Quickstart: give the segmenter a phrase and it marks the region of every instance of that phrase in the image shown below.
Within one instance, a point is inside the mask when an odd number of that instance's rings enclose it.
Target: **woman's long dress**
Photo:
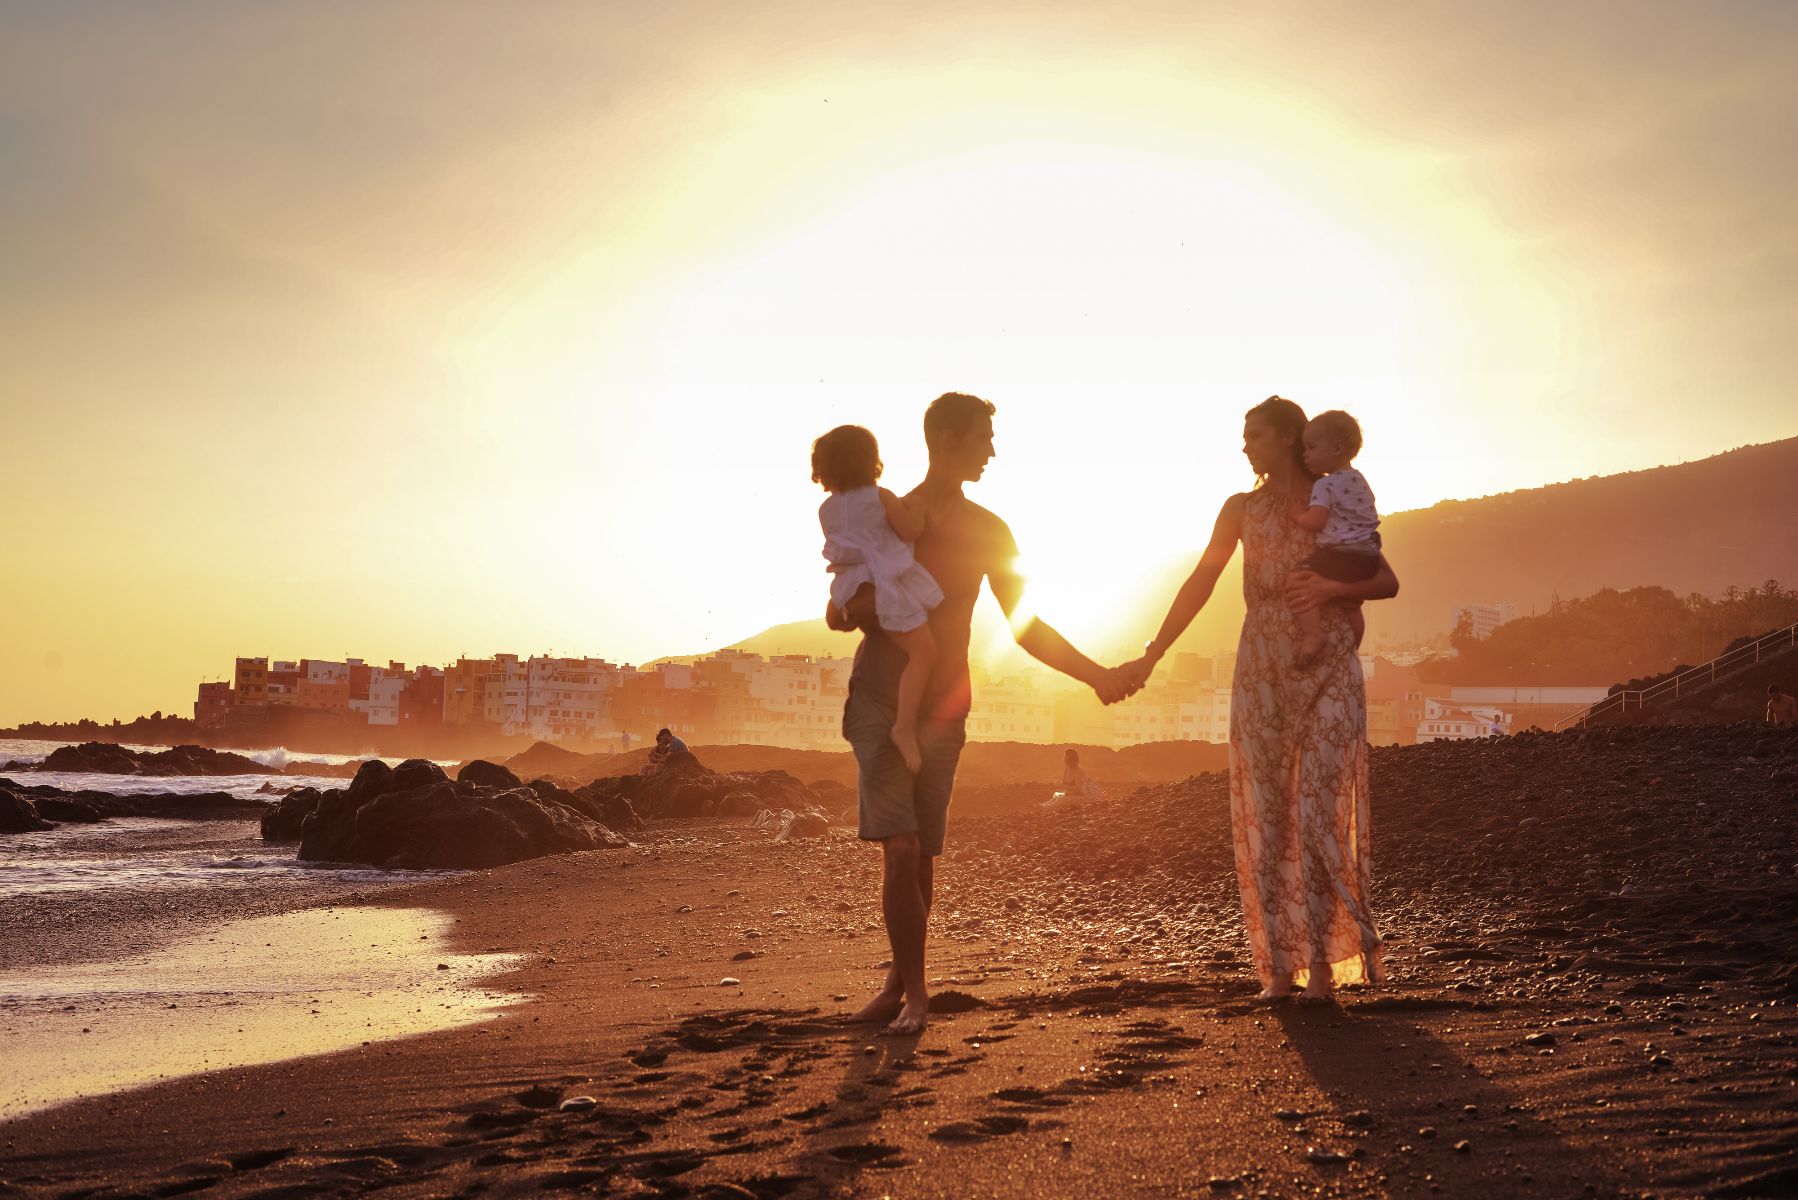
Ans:
[[[1370,914],[1369,802],[1364,679],[1346,615],[1338,606],[1324,609],[1325,648],[1317,665],[1298,675],[1291,670],[1299,633],[1284,595],[1285,577],[1313,550],[1313,537],[1290,520],[1278,492],[1264,489],[1248,495],[1243,521],[1245,616],[1235,669],[1230,716],[1230,795],[1236,866],[1253,957],[1264,987],[1287,977],[1305,987],[1312,962],[1330,962],[1335,984],[1381,979],[1381,940]]]

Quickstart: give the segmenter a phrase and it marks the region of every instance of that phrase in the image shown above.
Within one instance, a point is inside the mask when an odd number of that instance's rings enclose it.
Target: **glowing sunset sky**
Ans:
[[[1369,441],[1361,462],[1387,510],[1687,459],[1798,433],[1798,227],[1790,213],[1798,187],[1798,5],[1258,5],[769,3],[765,4],[30,3],[0,8],[0,398],[7,451],[0,487],[10,578],[0,620],[0,722],[190,710],[196,678],[226,674],[236,653],[437,662],[500,650],[601,654],[622,662],[701,651],[821,610],[825,585],[807,456],[811,438],[844,420],[872,427],[901,491],[922,472],[921,408],[944,389],[970,390],[996,401],[999,457],[973,495],[1011,520],[1033,568],[1039,609],[1079,639],[1173,551],[1202,543],[1221,498],[1248,483],[1238,451],[1241,411],[1270,392],[1360,415]]]

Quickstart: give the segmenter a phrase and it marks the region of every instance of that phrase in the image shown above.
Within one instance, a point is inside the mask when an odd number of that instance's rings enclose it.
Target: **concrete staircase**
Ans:
[[[1764,705],[1766,675],[1798,675],[1798,622],[1728,651],[1709,662],[1683,671],[1641,690],[1621,690],[1555,723],[1555,730],[1597,724],[1628,724],[1673,713],[1659,710],[1693,711],[1696,703],[1726,691],[1733,695],[1745,687],[1755,688],[1760,696],[1745,711],[1733,715],[1742,720],[1755,705]],[[1788,686],[1787,690],[1798,692],[1798,686]],[[1731,710],[1745,706],[1731,703]]]

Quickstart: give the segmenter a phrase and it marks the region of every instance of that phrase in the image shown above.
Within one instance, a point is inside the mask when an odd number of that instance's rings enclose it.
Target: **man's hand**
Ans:
[[[1147,675],[1145,671],[1140,678],[1129,669],[1137,664],[1132,663],[1122,667],[1101,669],[1090,683],[1101,702],[1108,706],[1126,699],[1140,690]]]
[[[873,585],[869,583],[861,586],[846,605],[840,609],[834,604],[827,605],[826,622],[830,629],[843,632],[849,632],[876,627],[878,623],[875,608],[875,593]]]

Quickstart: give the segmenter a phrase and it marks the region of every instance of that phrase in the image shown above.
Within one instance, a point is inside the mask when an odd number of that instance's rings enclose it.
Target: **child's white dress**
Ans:
[[[838,608],[845,606],[862,584],[872,581],[875,587],[876,612],[881,628],[900,633],[920,627],[944,596],[930,572],[915,562],[910,545],[901,540],[888,521],[876,487],[869,486],[832,494],[820,505],[819,516],[825,539],[823,553],[832,574],[831,601]]]

